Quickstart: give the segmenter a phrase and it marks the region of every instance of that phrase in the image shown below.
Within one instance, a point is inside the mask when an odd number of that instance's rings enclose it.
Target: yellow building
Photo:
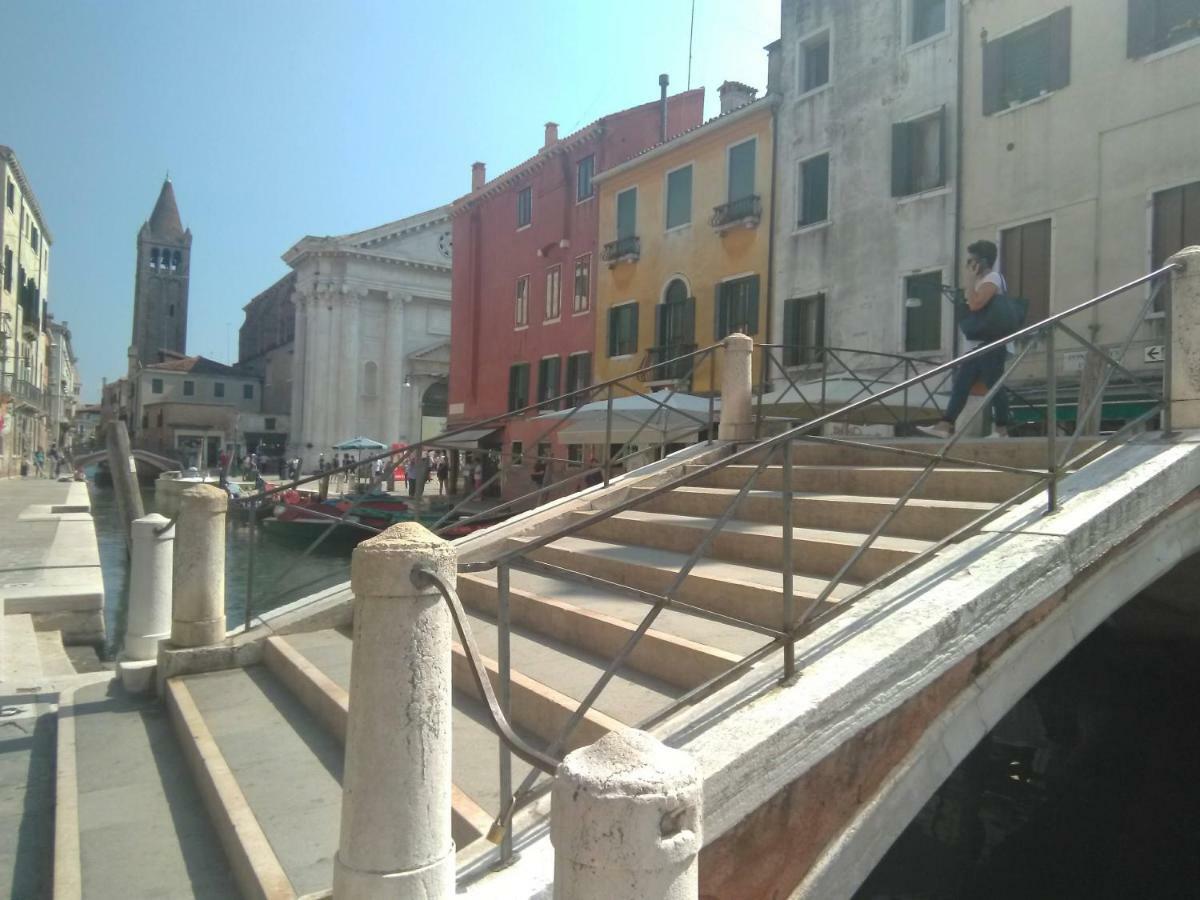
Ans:
[[[764,343],[771,316],[768,285],[771,208],[773,94],[755,101],[754,89],[728,81],[720,87],[722,115],[593,177],[598,193],[603,264],[599,267],[596,300],[598,309],[594,380],[599,382],[651,366],[659,367],[641,379],[652,386],[678,384],[683,391],[702,394],[719,389],[719,360],[667,365],[662,363],[717,342],[731,332],[742,331]]]

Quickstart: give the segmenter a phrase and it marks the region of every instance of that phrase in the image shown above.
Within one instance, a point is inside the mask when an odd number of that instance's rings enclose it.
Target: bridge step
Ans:
[[[706,540],[719,520],[684,515],[628,510],[591,526],[582,533],[587,538],[623,542],[689,555]],[[783,561],[784,544],[780,526],[734,519],[727,520],[709,545],[706,555],[711,559],[726,560],[778,570]],[[815,577],[833,577],[865,540],[865,534],[794,527],[793,532],[792,570]],[[929,546],[927,542],[907,538],[881,537],[875,540],[861,556],[850,574],[862,581],[869,581],[906,562]]]
[[[782,609],[782,577],[780,571],[702,557],[688,574],[676,595],[676,599],[705,609],[772,627],[779,626]],[[660,593],[669,587],[687,560],[687,554],[649,547],[568,536],[534,552],[535,559],[641,590]],[[794,593],[801,604],[816,597],[828,583],[823,579],[797,575],[794,580]],[[844,583],[836,588],[831,597],[833,603],[853,592],[858,584]],[[525,543],[522,538],[513,538],[514,543]]]
[[[807,528],[869,533],[893,507],[897,498],[821,493],[794,493],[792,503],[793,523]],[[984,502],[913,499],[900,510],[883,534],[893,536],[937,541],[992,509],[994,504]],[[689,485],[655,496],[637,507],[639,511],[715,518],[722,514],[739,491],[733,488],[699,487]],[[751,490],[743,500],[737,512],[737,519],[774,524],[782,524],[782,495],[779,491]],[[638,493],[647,493],[649,488],[641,488]]]
[[[888,448],[931,454],[940,451],[940,441],[924,438],[915,438],[875,440],[851,437],[845,440],[875,446],[852,446],[845,444],[810,441],[798,441],[792,443],[792,459],[794,464],[811,465],[868,466],[919,465],[918,458],[890,452]],[[1015,467],[1042,468],[1046,466],[1046,439],[1037,437],[996,439],[963,438],[950,450],[950,455],[959,459]],[[755,449],[748,454],[747,461],[756,464],[768,453],[778,453],[778,449],[766,450]],[[1094,440],[1081,439],[1077,444],[1079,452],[1094,444]]]

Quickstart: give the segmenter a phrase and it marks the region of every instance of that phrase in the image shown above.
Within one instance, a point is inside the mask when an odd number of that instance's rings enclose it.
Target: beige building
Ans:
[[[1200,26],[1195,4],[1153,0],[1089,0],[1072,4],[1050,0],[977,0],[964,6],[964,150],[961,229],[963,246],[977,239],[993,240],[1000,249],[1000,264],[1012,292],[1032,301],[1029,322],[1060,311],[1153,270],[1182,246],[1200,243]],[[1122,341],[1148,295],[1141,291],[1073,324],[1099,343],[1114,346]],[[1131,350],[1132,367],[1156,374],[1161,371],[1162,314],[1151,310]],[[1084,354],[1060,342],[1057,369],[1069,379],[1083,368]],[[1044,372],[1044,360],[1032,362]]]
[[[49,442],[57,443],[59,448],[67,452],[73,449],[75,434],[74,425],[76,408],[79,402],[82,386],[72,345],[72,336],[67,322],[56,322],[52,316],[47,316],[48,352],[46,391],[47,429]]]
[[[0,246],[0,476],[18,474],[21,460],[30,460],[37,449],[48,450],[46,377],[48,343],[45,327],[51,237],[35,195],[12,149],[0,144]]]

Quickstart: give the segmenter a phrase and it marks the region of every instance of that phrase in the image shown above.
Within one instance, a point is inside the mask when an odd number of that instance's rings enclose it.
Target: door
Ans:
[[[656,362],[660,364],[655,380],[675,380],[689,376],[694,361],[690,359],[674,361],[695,349],[695,308],[694,299],[687,296],[687,286],[681,279],[675,279],[669,284],[664,296],[664,300],[657,309],[656,336]]]

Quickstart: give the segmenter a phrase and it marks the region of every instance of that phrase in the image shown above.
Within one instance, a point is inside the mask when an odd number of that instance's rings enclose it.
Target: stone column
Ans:
[[[1168,391],[1169,415],[1165,417],[1164,426],[1171,429],[1191,429],[1200,427],[1200,246],[1190,246],[1173,255],[1167,262],[1183,264],[1182,270],[1172,273],[1168,331],[1170,345],[1167,363],[1170,367],[1165,387]]]
[[[363,361],[359,332],[360,296],[354,292],[348,292],[341,297],[341,331],[338,386],[339,393],[338,414],[338,441],[360,434],[360,407],[359,374]]]
[[[172,626],[172,597],[174,534],[174,525],[164,515],[152,514],[135,520],[131,528],[131,562],[127,622],[123,650],[117,667],[123,686],[131,693],[144,693],[151,689],[159,643],[170,637]]]
[[[384,434],[378,438],[388,444],[400,440],[404,426],[402,422],[406,358],[405,353],[405,306],[408,300],[406,295],[389,292],[388,297],[385,349],[381,374],[381,389],[384,426]]]
[[[695,900],[698,896],[698,854],[701,848],[702,779],[690,754],[669,748],[647,733],[629,729],[611,732],[593,744],[570,753],[558,768],[552,791],[551,840],[555,850],[554,900]]]
[[[324,451],[328,457],[327,437],[329,409],[327,399],[328,376],[331,347],[329,331],[330,325],[329,305],[330,297],[326,290],[317,291],[310,308],[310,334],[313,338],[312,366],[306,383],[308,388],[311,427],[308,430],[308,441],[314,445],[308,452],[311,458],[311,465],[315,466],[319,454]]]
[[[436,589],[414,586],[411,573],[416,565],[428,566],[452,583],[456,575],[456,549],[418,524],[401,523],[358,545],[353,554],[351,583],[355,598],[349,715],[347,727],[340,838],[334,867],[333,894],[340,900],[389,897],[449,900],[455,893],[455,848],[451,834],[451,615]]]
[[[340,288],[329,294],[330,308],[329,334],[330,350],[328,357],[328,376],[325,386],[324,401],[328,412],[325,444],[326,448],[351,436],[342,433],[342,428],[346,398],[341,388],[342,368],[347,352],[343,342],[342,325],[345,296]]]
[[[180,511],[175,530],[176,536],[173,559],[171,643],[178,647],[198,647],[220,643],[226,636],[225,595],[225,521],[228,499],[225,492],[211,485],[200,485],[185,488],[180,495]]]
[[[721,400],[721,415],[718,435],[721,440],[738,441],[752,440],[754,435],[752,392],[752,363],[753,341],[748,335],[732,334],[725,338],[722,365]]]
[[[296,290],[292,296],[295,312],[294,339],[291,371],[292,375],[292,385],[290,411],[290,444],[292,448],[289,455],[304,455],[303,438],[306,426],[305,403],[305,384],[307,340],[306,328],[307,316],[305,295]]]

